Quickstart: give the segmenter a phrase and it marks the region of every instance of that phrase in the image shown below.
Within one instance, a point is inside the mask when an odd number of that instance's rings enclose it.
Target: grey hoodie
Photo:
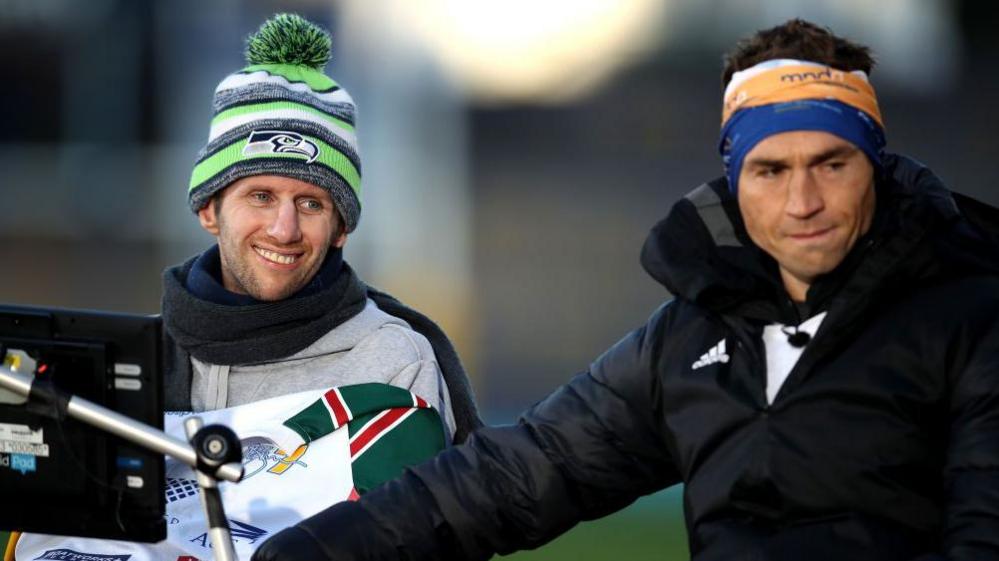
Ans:
[[[220,365],[205,363],[191,356],[192,370],[191,403],[195,412],[235,406],[299,391],[370,382],[380,382],[404,388],[423,398],[438,410],[451,436],[455,434],[455,423],[448,391],[430,343],[404,321],[380,310],[369,298],[363,311],[347,320],[299,352],[277,360],[245,365]]]

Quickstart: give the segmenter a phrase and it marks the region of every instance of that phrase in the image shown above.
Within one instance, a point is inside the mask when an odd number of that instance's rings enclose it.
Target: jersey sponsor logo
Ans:
[[[269,533],[268,531],[231,518],[229,520],[230,532],[233,542],[238,543],[244,542],[249,544],[253,544],[267,536]],[[188,540],[191,543],[195,543],[206,549],[213,547],[207,532]]]
[[[702,355],[699,359],[692,364],[692,370],[696,370],[709,365],[719,363],[728,363],[731,357],[727,354],[726,345],[726,340],[722,339],[706,353]]]
[[[261,443],[244,446],[243,453],[244,474],[243,481],[265,470],[269,474],[282,475],[294,466],[309,467],[301,459],[308,450],[308,445],[304,444],[300,446],[290,455],[283,450],[270,443]]]
[[[107,555],[79,552],[68,549],[56,549],[54,550],[48,550],[39,557],[33,558],[37,560],[76,561],[126,561],[131,558],[131,554],[115,555]]]
[[[243,156],[251,156],[263,154],[293,154],[302,156],[306,159],[306,163],[312,163],[317,159],[320,153],[320,148],[316,143],[295,132],[274,130],[252,131],[242,151]]]
[[[167,502],[170,503],[189,497],[197,495],[199,490],[196,480],[185,479],[181,478],[167,478],[165,493]]]
[[[276,450],[275,454],[279,456],[278,461],[268,469],[268,473],[280,475],[284,473],[294,465],[300,465],[307,468],[307,464],[298,460],[305,454],[309,445],[303,444],[296,449],[291,455],[286,454],[283,450]]]
[[[252,544],[269,533],[265,530],[261,529],[246,523],[230,519],[230,527],[231,533],[234,539],[240,539]]]

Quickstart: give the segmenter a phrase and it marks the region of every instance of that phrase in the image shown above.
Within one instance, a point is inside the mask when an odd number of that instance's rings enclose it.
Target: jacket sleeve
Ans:
[[[980,310],[974,322],[985,328],[970,328],[961,337],[970,350],[967,363],[951,375],[951,422],[949,444],[944,472],[945,514],[942,548],[944,556],[951,560],[999,560],[999,312],[992,305],[990,309]]]
[[[276,535],[259,549],[253,559],[260,561],[301,559],[360,560],[487,559],[495,553],[503,554],[544,544],[581,521],[603,516],[626,506],[639,497],[680,481],[669,451],[664,429],[658,362],[671,310],[668,304],[656,312],[647,325],[628,335],[594,362],[591,367],[529,410],[515,426],[482,428],[471,435],[467,443],[452,448],[368,494],[355,503],[340,503]]]

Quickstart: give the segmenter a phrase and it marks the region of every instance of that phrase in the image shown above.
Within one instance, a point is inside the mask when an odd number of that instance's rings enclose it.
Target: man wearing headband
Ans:
[[[341,503],[277,535],[257,552],[256,560],[487,559],[494,554],[541,546],[577,523],[617,511],[642,496],[682,482],[689,544],[693,560],[999,560],[999,210],[950,191],[918,162],[885,151],[885,126],[869,76],[873,62],[868,50],[807,22],[793,20],[742,41],[727,59],[719,149],[726,174],[691,191],[652,231],[642,251],[642,266],[674,295],[645,323],[595,360],[588,369],[524,414],[516,426],[480,428],[464,445],[452,448],[353,503]]]

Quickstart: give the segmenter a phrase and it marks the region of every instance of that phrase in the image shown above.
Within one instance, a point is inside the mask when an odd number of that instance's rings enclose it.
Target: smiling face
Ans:
[[[220,250],[223,286],[231,292],[249,295],[259,300],[272,301],[287,298],[305,286],[318,272],[330,247],[344,247],[347,234],[338,212],[328,192],[304,181],[281,176],[261,175],[243,178],[227,186],[220,198],[214,198],[198,212],[200,223],[210,233],[217,237]]]
[[[803,302],[808,289],[818,276],[830,272],[840,264],[858,240],[870,227],[875,208],[874,169],[866,155],[851,143],[829,133],[818,131],[792,131],[773,135],[760,142],[745,157],[738,181],[738,202],[750,239],[778,262],[783,282],[792,299]]]

